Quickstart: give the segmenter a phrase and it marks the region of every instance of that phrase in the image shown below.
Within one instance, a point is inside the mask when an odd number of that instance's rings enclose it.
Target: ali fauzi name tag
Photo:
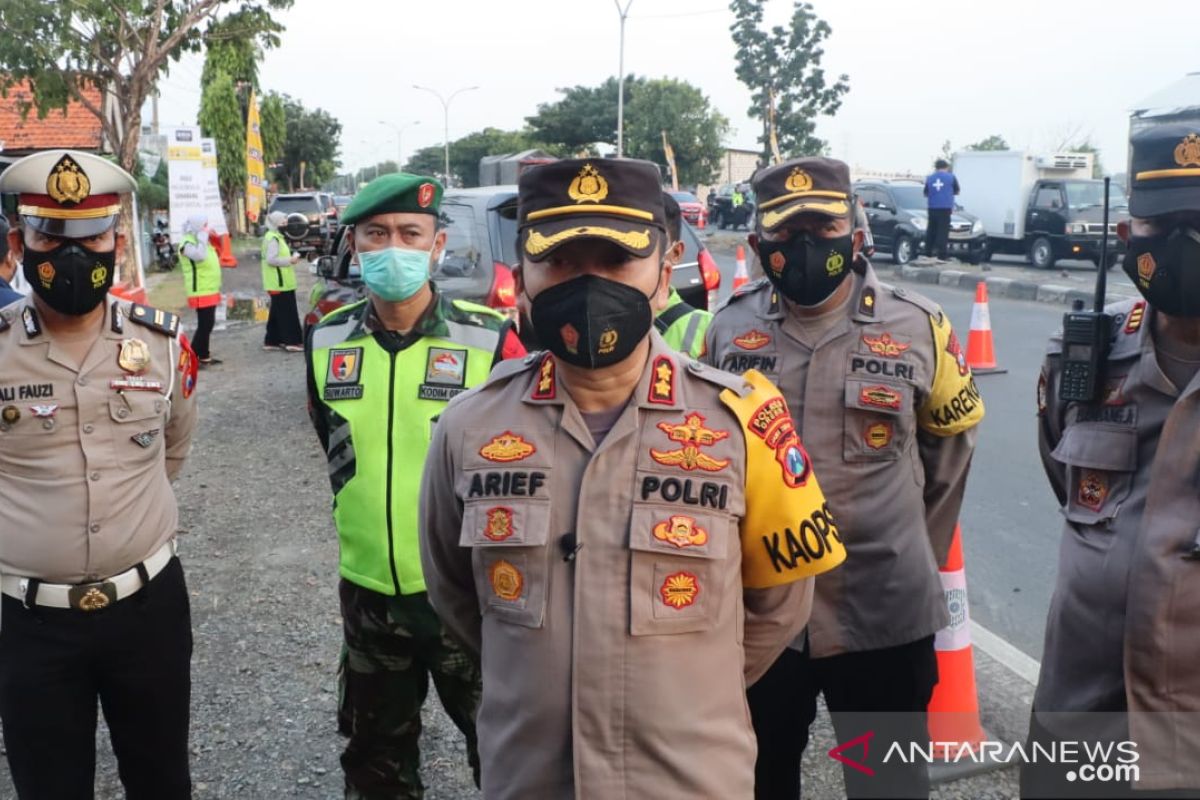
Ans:
[[[323,399],[328,401],[345,400],[357,400],[363,397],[363,387],[360,383],[350,385],[328,385],[324,388],[323,395]]]
[[[10,402],[19,400],[44,399],[53,397],[54,393],[53,383],[29,384],[17,386],[0,387],[0,401]]]

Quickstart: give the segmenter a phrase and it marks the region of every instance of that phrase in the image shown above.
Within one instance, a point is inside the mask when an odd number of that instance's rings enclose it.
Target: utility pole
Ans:
[[[623,129],[624,107],[624,43],[625,23],[633,0],[627,0],[626,4],[623,9],[619,0],[613,0],[620,16],[619,64],[618,87],[618,113],[617,136],[617,147],[616,156],[619,158],[623,157]]]
[[[419,120],[402,125],[398,125],[381,120],[378,120],[379,124],[390,127],[396,132],[397,138],[397,153],[398,157],[397,162],[397,172],[403,171],[403,160],[402,133],[405,128],[421,124]]]
[[[450,180],[449,135],[448,115],[450,103],[458,94],[478,89],[478,86],[465,87],[455,91],[447,98],[443,98],[440,93],[428,87],[413,85],[413,88],[430,92],[442,103],[444,112],[444,180],[448,187]]]

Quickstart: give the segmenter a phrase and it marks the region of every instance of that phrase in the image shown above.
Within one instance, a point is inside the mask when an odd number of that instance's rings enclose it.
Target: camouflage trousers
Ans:
[[[421,710],[427,695],[430,674],[444,708],[466,738],[468,757],[478,786],[479,772],[475,719],[482,689],[478,665],[447,635],[424,593],[391,597],[361,587],[342,579],[339,588],[345,637],[339,670],[339,732],[350,739],[341,757],[347,800],[405,800],[422,798],[424,789],[419,773],[419,740],[421,729]]]

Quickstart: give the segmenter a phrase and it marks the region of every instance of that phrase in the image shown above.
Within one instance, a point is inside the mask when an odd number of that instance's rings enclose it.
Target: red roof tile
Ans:
[[[27,117],[22,121],[20,110],[21,101],[32,99],[28,84],[17,84],[10,88],[6,97],[0,97],[0,141],[5,152],[66,148],[86,150],[99,150],[102,143],[102,128],[100,120],[76,100],[69,103],[66,111],[53,110],[43,119],[39,119],[35,109],[31,109]],[[102,96],[97,88],[85,88],[84,95],[99,107]]]

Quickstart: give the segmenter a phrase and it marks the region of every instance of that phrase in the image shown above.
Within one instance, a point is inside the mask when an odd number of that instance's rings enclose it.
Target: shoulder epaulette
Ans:
[[[741,375],[732,374],[692,359],[687,361],[686,366],[687,370],[696,377],[724,388],[732,390],[740,396],[744,396],[752,388]]]
[[[453,321],[472,324],[492,330],[498,330],[506,320],[503,314],[489,307],[460,299],[454,299],[449,303],[453,309],[462,314]]]
[[[357,317],[359,313],[365,310],[368,302],[366,298],[337,308],[325,315],[317,322],[317,326],[328,324],[340,324],[345,321],[345,318]]]
[[[884,284],[890,291],[892,295],[898,299],[909,303],[916,306],[921,309],[932,318],[941,320],[942,315],[942,310],[938,304],[918,293],[911,292],[901,287],[891,286]]]
[[[745,297],[755,294],[764,288],[771,288],[770,281],[765,277],[761,277],[740,287],[717,306],[716,311],[718,311]]]
[[[128,317],[131,321],[171,337],[176,337],[179,331],[180,319],[178,315],[141,304],[132,303]]]

